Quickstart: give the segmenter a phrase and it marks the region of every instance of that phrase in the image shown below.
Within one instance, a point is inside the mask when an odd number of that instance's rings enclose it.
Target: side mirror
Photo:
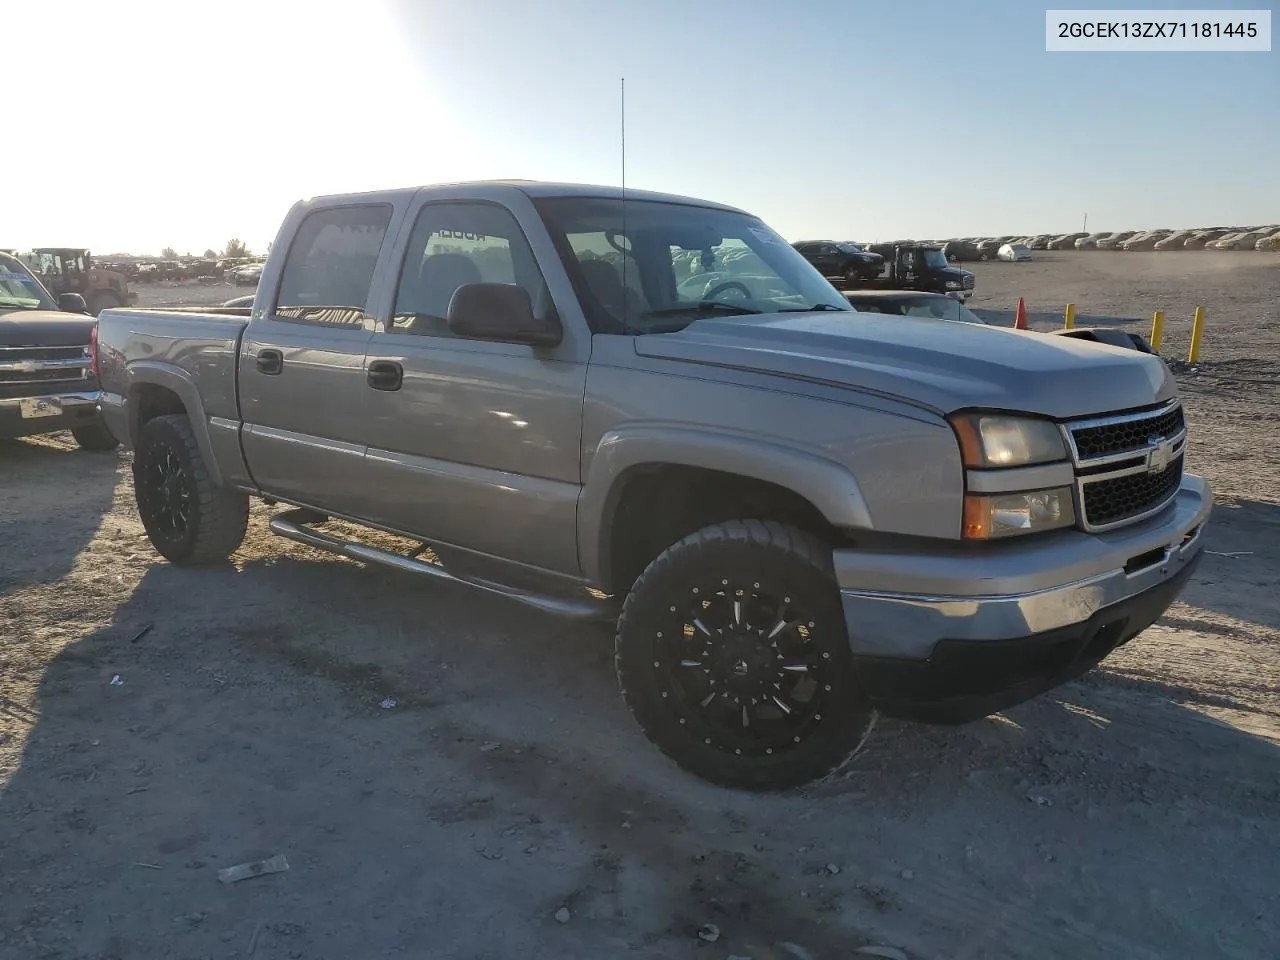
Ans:
[[[529,294],[522,287],[500,283],[474,283],[460,286],[454,293],[448,307],[447,323],[450,330],[457,335],[474,339],[521,343],[537,346],[555,346],[561,342],[563,335],[559,322],[554,319],[545,320],[535,317]]]
[[[86,302],[81,294],[72,292],[63,293],[58,296],[58,307],[60,311],[70,313],[78,313],[87,314],[89,311]]]

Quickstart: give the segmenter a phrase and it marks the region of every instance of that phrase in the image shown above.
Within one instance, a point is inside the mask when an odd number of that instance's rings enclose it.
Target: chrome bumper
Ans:
[[[1212,495],[1206,480],[1187,475],[1172,505],[1144,522],[1101,534],[1063,533],[1038,542],[1001,544],[982,554],[957,547],[931,554],[837,551],[833,557],[850,639],[855,655],[927,660],[940,640],[977,641],[1014,640],[1082,623],[1102,609],[1132,599],[1176,577],[1203,549],[1203,528],[1212,508]]]
[[[90,419],[91,413],[96,420],[100,394],[95,390],[39,394],[35,397],[0,399],[0,437],[17,437],[48,433],[85,425]],[[50,416],[34,417],[22,417],[22,404],[33,399],[55,399],[60,401],[61,413]]]

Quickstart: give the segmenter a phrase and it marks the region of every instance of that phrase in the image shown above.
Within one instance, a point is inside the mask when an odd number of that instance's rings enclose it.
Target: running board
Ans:
[[[560,616],[585,621],[612,621],[617,619],[617,609],[610,602],[590,597],[578,599],[533,593],[485,580],[457,577],[440,566],[408,556],[345,540],[310,528],[305,524],[317,516],[312,510],[294,509],[274,516],[269,523],[270,530],[278,536],[362,562],[378,564],[444,581],[462,584]]]

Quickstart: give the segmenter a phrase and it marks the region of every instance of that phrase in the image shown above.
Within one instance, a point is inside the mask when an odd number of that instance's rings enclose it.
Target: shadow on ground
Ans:
[[[99,528],[104,515],[112,508],[120,461],[115,453],[92,453],[79,450],[67,434],[23,440],[0,440],[0,549],[5,557],[0,569],[0,598],[6,595],[22,584],[49,582],[64,576]]]
[[[676,771],[645,742],[618,702],[607,635],[526,612],[503,601],[302,553],[198,571],[152,564],[110,624],[66,646],[39,679],[20,765],[0,798],[0,955],[60,957],[260,956],[331,957],[690,956],[704,923],[721,929],[717,953],[781,958],[780,941],[800,942],[819,960],[846,956],[870,939],[903,944],[913,957],[1263,955],[1278,933],[1271,904],[1280,875],[1272,827],[1280,798],[1280,753],[1274,745],[1148,694],[1075,684],[996,719],[953,730],[888,723],[842,779],[798,795],[755,796],[714,789]],[[289,871],[224,886],[216,869],[279,854],[288,856]],[[551,918],[564,905],[572,922]]]

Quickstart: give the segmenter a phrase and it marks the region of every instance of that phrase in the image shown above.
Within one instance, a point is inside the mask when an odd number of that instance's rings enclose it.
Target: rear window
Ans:
[[[299,226],[285,262],[275,313],[276,319],[297,322],[360,327],[367,319],[373,275],[392,212],[389,204],[348,206],[316,211],[308,215]]]

